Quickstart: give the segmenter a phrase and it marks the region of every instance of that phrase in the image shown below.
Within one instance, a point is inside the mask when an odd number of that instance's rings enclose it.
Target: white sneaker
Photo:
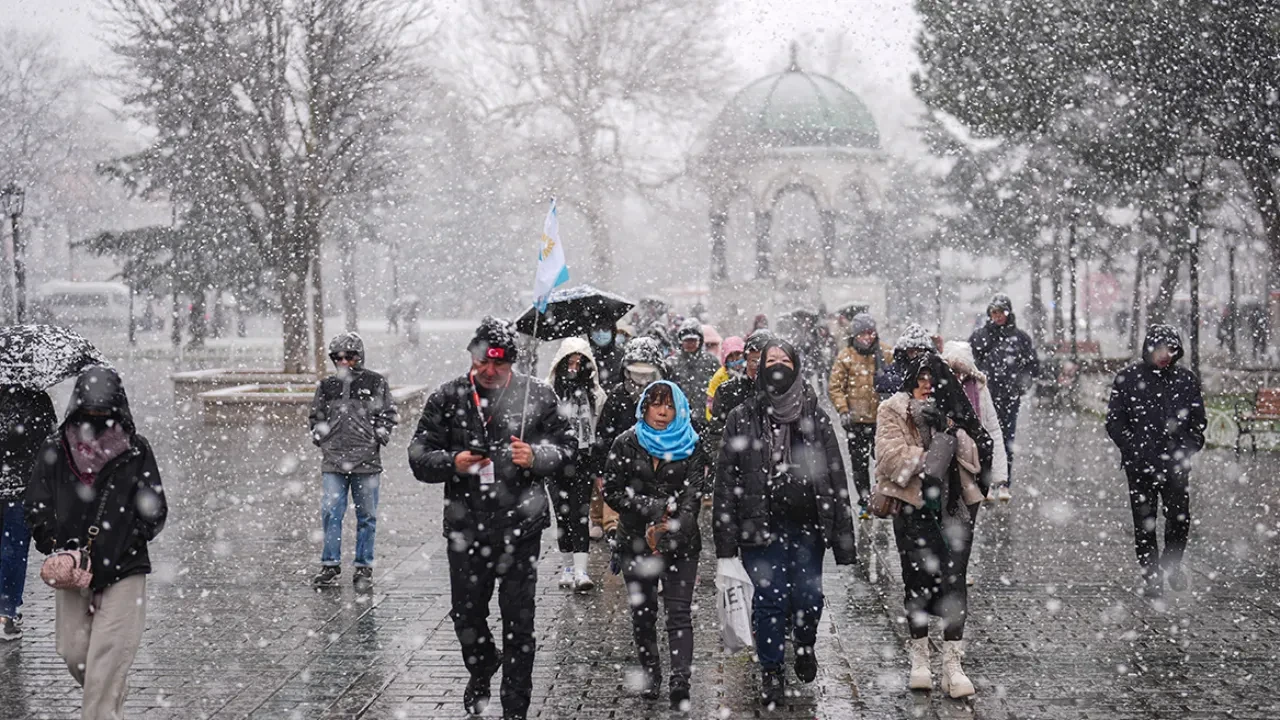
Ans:
[[[963,641],[943,641],[942,689],[952,698],[957,699],[972,696],[976,691],[971,681],[964,672],[960,662],[963,656]]]
[[[585,571],[575,571],[573,574],[573,587],[575,591],[591,591],[594,587],[594,582]]]
[[[1001,486],[997,491],[997,499],[1002,502],[1009,502],[1011,499],[1011,492],[1007,486]]]
[[[930,655],[929,638],[925,638],[909,640],[909,649],[911,664],[908,686],[911,690],[932,690],[933,680],[930,668]]]
[[[566,589],[575,587],[575,575],[572,567],[565,567],[562,572],[559,582],[559,587]]]
[[[593,523],[590,525],[589,534],[590,539],[595,540],[599,540],[603,538],[604,534],[602,527]]]

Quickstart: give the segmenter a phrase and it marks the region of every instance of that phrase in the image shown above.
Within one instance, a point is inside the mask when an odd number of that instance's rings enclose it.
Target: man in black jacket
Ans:
[[[1203,448],[1206,417],[1199,379],[1192,371],[1175,365],[1184,354],[1180,337],[1173,326],[1158,324],[1148,328],[1141,361],[1123,369],[1113,381],[1106,422],[1106,430],[1121,452],[1122,464],[1127,475],[1134,526],[1136,554],[1144,575],[1146,596],[1157,599],[1163,595],[1163,577],[1167,576],[1170,588],[1180,592],[1188,584],[1181,563],[1189,533],[1190,521],[1188,484],[1191,457]],[[1165,546],[1163,556],[1158,547],[1156,531],[1159,503],[1163,501],[1165,520]]]
[[[22,634],[19,622],[28,566],[30,536],[25,519],[22,497],[31,475],[37,452],[58,423],[51,399],[46,392],[18,385],[0,386],[0,640],[17,640]]]
[[[695,317],[682,322],[678,330],[679,348],[675,355],[667,360],[664,370],[665,378],[677,384],[685,394],[691,407],[699,410],[707,408],[707,390],[711,379],[720,368],[720,360],[704,349],[705,342],[701,324]],[[701,432],[706,426],[705,415],[701,412],[694,412],[693,426]]]
[[[343,332],[330,341],[329,354],[337,372],[319,383],[310,410],[309,425],[313,441],[322,451],[322,516],[323,546],[320,572],[312,579],[315,586],[332,586],[341,572],[341,547],[342,527],[349,493],[355,506],[357,526],[353,581],[358,592],[372,591],[372,574],[381,472],[380,449],[389,442],[398,418],[386,378],[364,367],[365,350],[362,338],[355,332]]]
[[[1017,327],[1011,299],[1006,294],[995,294],[989,304],[987,322],[971,334],[970,342],[976,363],[985,374],[1002,430],[1008,468],[1008,478],[1012,478],[1015,438],[1022,394],[1031,387],[1032,382],[1039,372],[1039,362],[1030,336]],[[1009,489],[1006,485],[994,490],[1001,501],[1010,500]]]
[[[444,533],[448,540],[453,622],[471,678],[462,697],[468,713],[479,714],[489,702],[491,677],[500,666],[504,669],[501,696],[504,719],[524,720],[530,703],[535,652],[534,603],[542,531],[550,525],[545,480],[573,458],[577,446],[568,422],[557,412],[558,400],[551,388],[535,379],[512,372],[518,349],[513,325],[507,321],[486,316],[468,347],[472,360],[469,374],[442,384],[428,399],[408,451],[411,468],[420,482],[445,484]],[[504,644],[499,654],[488,624],[489,604],[497,583]]]

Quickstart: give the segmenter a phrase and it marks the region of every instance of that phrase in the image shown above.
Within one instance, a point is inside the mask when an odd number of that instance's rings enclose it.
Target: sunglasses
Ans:
[[[355,354],[339,353],[331,357],[336,361],[357,361],[360,356]]]

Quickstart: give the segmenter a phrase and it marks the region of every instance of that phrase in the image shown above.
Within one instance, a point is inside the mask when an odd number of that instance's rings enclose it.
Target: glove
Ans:
[[[922,490],[924,498],[924,508],[927,510],[940,513],[942,508],[941,502],[943,493],[943,481],[926,473],[923,477]]]
[[[942,431],[947,428],[947,420],[946,416],[936,405],[928,404],[923,409],[921,413],[929,426],[935,430]]]
[[[847,432],[851,432],[853,427],[853,421],[851,413],[842,413],[840,416],[840,422],[843,429]]]

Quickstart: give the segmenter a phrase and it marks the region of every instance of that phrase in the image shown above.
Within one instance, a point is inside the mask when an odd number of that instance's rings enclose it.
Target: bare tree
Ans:
[[[337,199],[368,196],[396,181],[403,167],[394,149],[403,109],[428,76],[413,54],[427,12],[424,3],[411,0],[107,0],[113,11],[117,55],[127,62],[124,77],[131,90],[123,99],[133,116],[157,129],[157,139],[147,150],[114,162],[114,172],[146,193],[166,192],[187,209],[215,210],[225,223],[223,242],[255,244],[274,272],[282,310],[285,371],[300,372],[313,363],[318,372],[324,365],[324,336],[319,267],[323,230]]]
[[[610,201],[655,188],[683,173],[686,154],[709,111],[726,90],[729,62],[719,21],[726,0],[475,0],[473,28],[484,37],[478,47],[490,62],[472,63],[474,96],[484,115],[518,138],[535,189],[556,196],[561,204],[581,214],[592,235],[592,258],[596,279],[607,283],[613,279],[614,261],[608,210]]]

